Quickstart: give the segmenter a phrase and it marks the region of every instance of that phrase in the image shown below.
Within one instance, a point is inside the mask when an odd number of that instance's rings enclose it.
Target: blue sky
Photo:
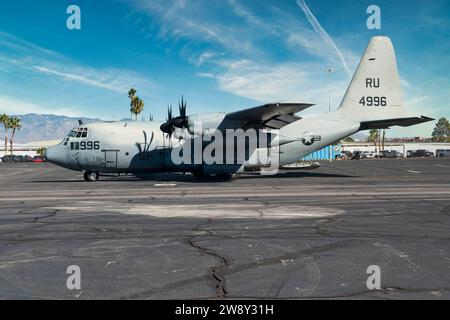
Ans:
[[[346,67],[352,74],[371,36],[382,34],[391,37],[396,51],[406,103],[412,112],[438,118],[444,116],[450,118],[449,98],[450,94],[450,2],[446,0],[420,1],[394,0],[387,1],[325,0],[306,0],[306,4],[337,47],[340,53],[315,30],[295,0],[276,1],[228,0],[215,1],[79,0],[27,1],[1,1],[0,8],[0,113],[20,114],[32,112],[97,117],[106,120],[117,120],[129,116],[128,88],[134,87],[145,102],[144,116],[151,114],[157,119],[165,119],[167,103],[177,104],[181,94],[188,100],[188,113],[219,111],[231,111],[279,100],[317,103],[308,113],[325,112],[328,108],[328,80],[325,68],[333,65],[333,109],[338,106],[350,79]],[[366,29],[366,8],[373,3],[381,7],[382,30]],[[74,3],[81,8],[81,30],[67,30],[66,25],[66,8]],[[390,130],[390,136],[428,136],[434,124],[424,124],[416,127]]]

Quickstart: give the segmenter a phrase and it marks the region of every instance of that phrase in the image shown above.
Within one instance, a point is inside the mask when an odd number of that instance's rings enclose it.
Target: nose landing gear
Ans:
[[[89,182],[93,182],[98,180],[99,176],[99,173],[94,171],[88,171],[88,170],[84,172],[84,180]]]

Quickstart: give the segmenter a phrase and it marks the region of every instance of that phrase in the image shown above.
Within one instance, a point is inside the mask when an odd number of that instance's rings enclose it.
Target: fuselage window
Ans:
[[[83,128],[82,135],[83,138],[86,138],[87,136],[87,132],[88,132],[87,128]]]
[[[76,136],[77,138],[81,137],[82,133],[80,130],[79,132],[77,132]]]

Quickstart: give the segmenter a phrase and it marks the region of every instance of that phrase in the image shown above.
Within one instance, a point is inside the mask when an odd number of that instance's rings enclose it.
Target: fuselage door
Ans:
[[[103,150],[103,151],[105,154],[105,167],[108,168],[117,168],[117,159],[119,150]]]

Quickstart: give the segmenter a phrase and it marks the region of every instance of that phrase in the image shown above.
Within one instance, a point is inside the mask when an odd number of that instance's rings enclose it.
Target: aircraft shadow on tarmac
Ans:
[[[230,180],[211,177],[200,179],[196,178],[189,174],[175,173],[145,173],[141,174],[137,174],[125,176],[125,175],[120,176],[112,175],[102,175],[100,179],[95,183],[108,182],[146,181],[169,182],[207,183],[216,182],[233,182],[236,178]],[[238,179],[240,180],[245,179],[256,179],[260,178],[269,179],[296,178],[308,177],[321,178],[351,178],[355,176],[340,174],[320,173],[300,171],[294,171],[284,172],[282,171],[275,175],[262,175],[259,173],[249,173],[241,174]],[[61,179],[57,180],[51,180],[29,181],[33,183],[86,183],[83,179],[77,180],[68,180]]]

